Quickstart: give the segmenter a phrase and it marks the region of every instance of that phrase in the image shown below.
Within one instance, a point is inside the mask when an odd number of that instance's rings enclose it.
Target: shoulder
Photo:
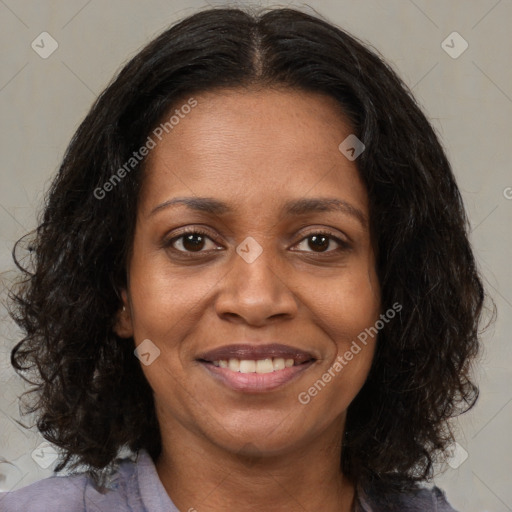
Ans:
[[[94,484],[91,478],[85,474],[62,476],[51,476],[14,491],[0,494],[0,511],[5,512],[49,512],[85,512],[103,510],[114,510],[118,512],[129,511],[127,500],[129,492],[129,480],[132,470],[131,465],[125,463],[114,475],[108,489],[101,492]]]
[[[20,489],[0,495],[0,509],[3,512],[14,512],[22,510],[26,512],[41,512],[44,510],[51,510],[55,512],[67,511],[72,512],[86,510],[83,505],[84,492],[87,485],[87,479],[84,475],[62,477],[54,476],[38,481]]]
[[[449,503],[444,492],[436,486],[430,489],[425,487],[418,486],[401,492],[395,491],[382,492],[367,489],[361,493],[361,510],[365,512],[457,512]]]
[[[444,491],[434,486],[432,489],[422,488],[416,490],[402,495],[400,502],[404,508],[401,510],[409,510],[412,512],[419,511],[446,512],[456,512],[448,502]]]

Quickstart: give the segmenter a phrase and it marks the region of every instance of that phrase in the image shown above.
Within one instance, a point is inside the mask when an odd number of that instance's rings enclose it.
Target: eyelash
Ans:
[[[198,228],[187,228],[178,235],[170,239],[164,241],[162,245],[163,247],[174,251],[185,257],[196,258],[198,254],[211,252],[209,251],[200,251],[196,252],[190,251],[184,251],[173,248],[172,245],[177,241],[189,234],[197,234],[208,238],[212,241],[215,242],[209,232]],[[349,243],[335,236],[330,232],[321,228],[310,233],[301,239],[296,245],[306,240],[313,235],[323,235],[336,242],[340,246],[338,249],[322,252],[304,251],[308,253],[313,254],[321,258],[325,255],[331,255],[332,253],[345,252],[351,248]]]

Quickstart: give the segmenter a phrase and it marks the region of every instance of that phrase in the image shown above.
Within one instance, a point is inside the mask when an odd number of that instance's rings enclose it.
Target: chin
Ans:
[[[251,457],[263,455],[268,456],[274,456],[284,454],[292,450],[296,450],[297,446],[307,442],[307,432],[301,432],[290,430],[293,427],[280,419],[272,423],[273,422],[251,422],[250,426],[242,428],[233,426],[233,424],[225,425],[225,429],[216,433],[219,437],[212,433],[211,437],[215,444],[222,446],[225,450],[245,456]],[[300,422],[302,427],[304,422]],[[217,440],[213,439],[217,436]]]

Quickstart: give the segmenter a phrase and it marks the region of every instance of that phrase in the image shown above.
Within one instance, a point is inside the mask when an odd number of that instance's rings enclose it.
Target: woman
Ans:
[[[256,16],[237,9],[210,9],[191,16],[163,33],[133,58],[101,95],[75,134],[51,190],[34,243],[35,268],[14,296],[14,316],[27,335],[11,352],[16,370],[34,369],[37,398],[30,410],[38,413],[38,430],[62,452],[56,472],[66,468],[77,475],[42,480],[3,497],[2,510],[273,511],[322,510],[330,511],[453,510],[442,491],[419,485],[432,477],[433,465],[453,441],[448,420],[473,406],[479,393],[468,372],[479,348],[478,332],[484,292],[468,240],[466,214],[450,165],[432,128],[405,85],[382,60],[347,33],[322,20],[290,9],[275,9]]]

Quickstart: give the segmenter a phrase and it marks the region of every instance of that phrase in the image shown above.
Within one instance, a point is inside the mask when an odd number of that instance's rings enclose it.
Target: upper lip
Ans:
[[[222,346],[201,354],[196,358],[210,362],[222,360],[228,360],[231,358],[243,360],[258,360],[268,358],[275,358],[294,359],[295,364],[299,364],[314,359],[313,354],[294,347],[276,343],[252,345],[252,344],[241,343]]]

